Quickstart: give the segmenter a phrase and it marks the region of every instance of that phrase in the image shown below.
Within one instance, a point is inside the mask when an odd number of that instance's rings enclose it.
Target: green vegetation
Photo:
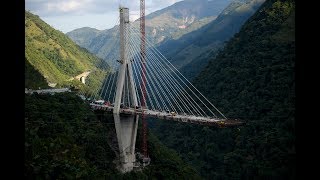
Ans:
[[[176,150],[183,159],[194,167],[205,179],[295,179],[296,170],[295,162],[296,158],[295,141],[295,81],[294,77],[295,59],[295,1],[267,0],[262,6],[244,25],[240,31],[228,42],[224,48],[215,58],[211,58],[209,63],[194,81],[195,86],[228,117],[241,119],[247,122],[245,126],[227,129],[223,129],[161,121],[152,121],[152,130],[165,145]]]
[[[144,177],[146,179],[152,179],[156,178],[157,179],[202,179],[197,173],[195,169],[182,160],[174,150],[170,149],[165,146],[150,132],[148,135],[148,150],[150,154],[151,162],[147,169],[143,170]],[[136,147],[140,147],[141,137],[138,135],[138,142]],[[139,128],[137,132],[142,132]]]
[[[36,70],[34,68],[32,65],[30,65],[29,61],[25,60],[25,87],[27,87],[33,89],[44,88],[48,88],[48,84],[42,75]]]
[[[67,36],[70,38],[79,45],[81,45],[83,47],[87,47],[91,44],[91,40],[93,40],[101,31],[94,28],[87,27],[83,27],[83,28],[76,29],[71,32],[67,33]]]
[[[72,93],[67,93],[52,95],[25,95],[25,176],[31,179],[166,179],[200,179],[198,172],[204,179],[295,179],[295,161],[296,157],[295,140],[295,81],[294,77],[295,59],[295,2],[291,0],[267,0],[259,10],[244,24],[242,28],[224,47],[217,55],[209,53],[199,57],[208,62],[207,66],[194,80],[194,85],[229,118],[237,118],[247,121],[246,125],[239,127],[225,129],[157,120],[149,122],[152,132],[148,136],[149,153],[153,163],[142,171],[128,173],[123,175],[118,173],[113,163],[116,156],[109,144],[107,137],[114,129],[113,119],[108,117],[93,113],[85,102]],[[30,79],[36,79],[38,75],[44,73],[40,69],[28,67],[37,67],[26,56],[26,60],[30,62],[31,66],[26,63],[27,72],[31,72]],[[91,77],[95,76],[103,78],[103,72],[97,70],[92,72],[92,76],[88,78],[88,84],[99,86],[100,79]],[[75,67],[74,71],[66,69],[64,76],[68,77],[77,71]],[[43,79],[35,84],[27,83],[35,87],[43,84]],[[37,42],[26,38],[26,43]],[[52,62],[49,66],[60,67]],[[136,147],[139,148],[140,135]],[[201,41],[200,44],[205,44],[209,41]],[[40,53],[33,53],[35,58]],[[101,64],[95,66],[101,67]]]
[[[188,165],[183,161],[179,157],[174,151],[169,149],[164,146],[151,134],[148,135],[149,153],[153,163],[143,170],[124,174],[122,174],[117,171],[113,162],[116,158],[116,154],[109,145],[108,137],[115,131],[112,117],[103,115],[99,112],[95,113],[91,111],[89,105],[73,93],[61,93],[53,95],[42,95],[34,94],[25,96],[25,177],[28,179],[160,179],[200,179],[195,170]]]
[[[185,29],[181,29],[178,31],[172,33],[172,39],[176,40],[180,38],[184,35],[190,33],[199,29],[204,26],[213,21],[218,17],[216,16],[208,16],[210,17],[206,17],[194,22],[187,26],[186,27]]]
[[[48,83],[57,83],[56,87],[64,87],[72,85],[80,88],[84,85],[80,83],[76,80],[69,80],[86,71],[106,71],[99,66],[102,60],[91,54],[85,49],[78,46],[69,38],[61,32],[54,29],[44,22],[38,16],[26,11],[25,12],[25,55],[28,67],[32,66]],[[26,79],[26,88],[35,87],[29,83],[32,79]],[[26,78],[32,78],[39,75],[26,74]],[[34,71],[26,71],[26,73],[34,73]]]
[[[107,130],[103,127],[102,123],[98,122],[93,112],[91,112],[88,105],[75,95],[70,93],[53,95],[25,95],[25,176],[31,179],[50,179],[94,177],[112,171],[112,166],[111,159],[115,156],[108,146],[105,138]]]
[[[159,50],[163,52],[164,56],[172,62],[174,66],[178,68],[187,78],[191,80],[192,78],[196,77],[207,64],[210,57],[215,57],[218,52],[224,45],[225,41],[229,40],[234,34],[238,32],[247,19],[249,19],[264,1],[265,0],[235,0],[230,3],[219,15],[216,19],[196,30],[190,33],[184,35],[177,39],[168,40],[159,46]]]

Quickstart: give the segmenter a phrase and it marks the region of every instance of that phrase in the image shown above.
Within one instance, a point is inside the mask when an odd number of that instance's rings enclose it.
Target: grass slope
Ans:
[[[82,85],[77,80],[72,81],[68,80],[88,70],[95,71],[104,71],[100,64],[101,64],[101,59],[91,54],[85,49],[77,45],[69,38],[61,32],[54,29],[43,21],[37,16],[25,10],[25,55],[26,59],[31,66],[43,76],[48,83],[57,83],[57,87],[66,86],[72,84],[80,86]],[[33,77],[28,75],[25,77]]]

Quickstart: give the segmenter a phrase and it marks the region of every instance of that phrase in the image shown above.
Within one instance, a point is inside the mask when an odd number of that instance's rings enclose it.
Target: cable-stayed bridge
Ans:
[[[129,8],[119,8],[120,17],[119,21],[117,42],[112,46],[120,48],[119,55],[113,58],[118,63],[101,83],[102,86],[94,90],[92,94],[87,94],[83,91],[79,93],[85,97],[89,97],[94,100],[90,104],[93,110],[101,110],[113,114],[119,146],[121,165],[122,172],[132,171],[136,160],[135,153],[135,144],[139,115],[143,122],[143,148],[144,163],[148,163],[150,159],[148,158],[146,140],[146,124],[145,117],[151,117],[168,120],[222,127],[236,126],[244,123],[240,121],[228,118],[211,102],[187,79],[172,65],[170,61],[159,52],[145,36],[144,30],[140,21],[140,30],[129,22]],[[144,18],[139,20],[144,22]]]

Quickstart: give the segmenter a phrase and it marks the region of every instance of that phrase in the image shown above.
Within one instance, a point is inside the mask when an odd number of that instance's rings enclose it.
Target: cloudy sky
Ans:
[[[90,27],[95,28],[100,30],[112,28],[115,25],[119,15],[118,10],[119,6],[124,6],[129,8],[130,12],[130,18],[132,21],[138,18],[140,13],[140,0],[25,0],[25,8],[32,13],[37,15],[43,20],[54,28],[61,31],[65,33],[73,30],[77,28],[86,27]],[[182,0],[145,0],[146,14],[148,14],[155,11],[171,5]]]

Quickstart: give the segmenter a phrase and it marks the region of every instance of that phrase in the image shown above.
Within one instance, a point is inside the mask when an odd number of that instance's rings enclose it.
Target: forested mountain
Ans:
[[[71,80],[76,76],[86,71],[91,71],[92,73],[89,81],[93,81],[88,84],[95,85],[99,82],[105,73],[104,69],[108,67],[103,61],[83,48],[74,43],[71,39],[61,32],[56,30],[40,19],[37,15],[33,15],[32,13],[25,11],[25,58],[26,70],[25,75],[26,79],[25,88],[43,88],[48,86],[48,84],[56,84],[56,87],[70,86],[71,85],[79,87],[84,86],[77,80]],[[43,83],[44,80],[47,84]]]
[[[79,45],[83,47],[88,48],[90,46],[91,42],[101,31],[94,28],[87,27],[83,27],[83,28],[76,29],[70,32],[66,33],[66,35]]]
[[[151,42],[157,45],[171,39],[176,39],[207,24],[216,18],[221,12],[232,0],[214,0],[210,1],[206,0],[184,0],[186,1],[181,1],[161,10],[154,12],[146,16],[146,35]],[[66,33],[71,39],[79,45],[87,49],[99,57],[104,59],[111,64],[116,62],[115,58],[120,51],[113,46],[119,37],[117,29],[120,27],[116,26],[112,28],[100,31],[92,28],[82,28]],[[139,30],[139,19],[131,24]]]
[[[193,81],[196,87],[204,94],[229,118],[237,118],[246,121],[246,125],[237,128],[223,129],[163,121],[149,121],[152,126],[152,130],[165,145],[176,150],[183,159],[195,167],[201,175],[207,179],[295,179],[296,168],[295,129],[295,78],[294,74],[295,62],[295,2],[291,0],[267,0],[259,9],[243,26],[239,32],[227,43],[222,51],[215,57],[209,57],[209,63],[203,71]]]
[[[52,95],[42,95],[34,94],[25,96],[25,152],[24,175],[26,179],[125,179],[201,179],[194,169],[187,164],[172,150],[166,147],[152,134],[148,135],[149,152],[152,162],[149,166],[140,171],[134,171],[129,173],[123,174],[118,171],[115,163],[118,158],[112,147],[112,143],[110,139],[116,138],[113,117],[107,117],[100,113],[94,114],[87,103],[82,100],[76,95],[72,93],[63,93]],[[137,142],[141,141],[138,134]],[[139,150],[138,142],[136,146]]]
[[[178,39],[174,40],[169,40],[159,46],[159,50],[163,53],[165,57],[169,59],[187,78],[192,79],[207,65],[209,57],[215,56],[219,49],[223,47],[224,42],[230,39],[233,35],[239,31],[241,27],[249,17],[253,15],[255,12],[265,0],[234,0],[223,10],[215,20],[197,30],[183,36]]]

